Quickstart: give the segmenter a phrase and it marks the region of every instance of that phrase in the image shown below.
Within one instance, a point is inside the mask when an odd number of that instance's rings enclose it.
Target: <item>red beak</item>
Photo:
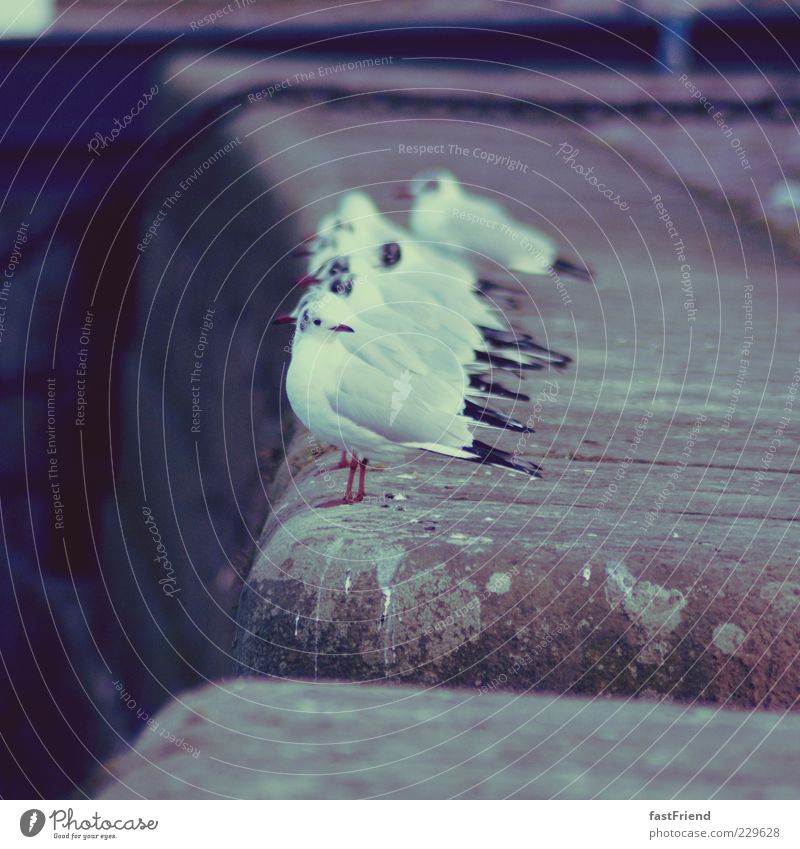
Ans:
[[[311,256],[313,252],[310,248],[302,247],[292,251],[292,257],[299,258]]]
[[[288,314],[284,314],[286,315],[281,315],[272,320],[272,325],[296,324],[296,318]]]
[[[340,324],[335,326],[331,329],[336,332],[346,332],[353,333],[354,331],[352,328],[344,324]]]
[[[395,196],[396,199],[403,199],[408,200],[414,198],[414,195],[409,191],[405,189],[401,189],[396,191]]]
[[[314,275],[304,275],[297,280],[296,285],[302,287],[309,286],[320,282],[320,279]]]

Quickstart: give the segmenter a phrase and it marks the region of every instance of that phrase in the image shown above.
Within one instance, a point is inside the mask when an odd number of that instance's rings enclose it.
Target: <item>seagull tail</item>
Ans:
[[[505,287],[492,281],[482,278],[477,280],[475,286],[478,291],[482,293],[486,293],[495,289],[504,290]]]
[[[539,465],[522,460],[512,453],[493,447],[478,440],[474,440],[470,445],[458,448],[436,443],[411,442],[403,443],[405,447],[426,451],[440,455],[461,459],[480,464],[486,463],[490,465],[506,468],[539,478],[541,477],[541,469]]]
[[[491,427],[522,433],[530,433],[535,432],[533,428],[519,422],[499,411],[473,403],[472,401],[466,400],[464,406],[463,415],[472,420]]]
[[[511,357],[507,357],[494,353],[483,351],[476,352],[475,360],[479,363],[485,364],[495,369],[518,371],[523,370],[541,370],[546,366],[542,362],[530,357],[524,359],[518,355]],[[515,352],[505,351],[510,354]]]
[[[553,269],[557,272],[570,275],[576,278],[592,283],[594,282],[592,271],[588,268],[571,262],[558,257],[553,264]]]
[[[474,440],[468,449],[473,455],[470,461],[478,463],[487,463],[495,466],[507,468],[524,473],[537,478],[541,478],[541,469],[539,465],[522,460],[514,454],[491,446],[478,440]]]
[[[472,391],[480,397],[492,397],[524,402],[530,401],[530,397],[522,393],[518,393],[508,389],[498,383],[489,381],[479,374],[471,374],[469,377],[469,386]]]
[[[518,334],[513,330],[496,330],[484,327],[479,327],[484,339],[499,352],[509,354],[514,353],[518,356],[523,352],[533,354],[537,361],[542,359],[554,366],[560,368],[565,367],[572,362],[572,358],[565,354],[555,351],[537,343],[530,334]]]

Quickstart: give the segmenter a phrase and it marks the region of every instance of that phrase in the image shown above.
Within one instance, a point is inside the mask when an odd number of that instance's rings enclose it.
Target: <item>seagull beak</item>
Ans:
[[[310,248],[306,247],[300,247],[292,252],[292,257],[299,258],[311,256],[313,252]]]
[[[304,275],[297,280],[296,285],[300,287],[304,287],[312,285],[320,282],[320,278],[319,278],[314,275]]]
[[[337,332],[342,332],[353,333],[355,332],[352,328],[347,325],[343,324],[339,324],[331,328],[332,331]]]
[[[273,325],[296,324],[296,318],[288,314],[284,314],[286,315],[281,315],[275,318],[272,322]]]
[[[414,198],[414,196],[411,192],[406,189],[400,189],[395,192],[395,198],[398,199],[409,200]]]

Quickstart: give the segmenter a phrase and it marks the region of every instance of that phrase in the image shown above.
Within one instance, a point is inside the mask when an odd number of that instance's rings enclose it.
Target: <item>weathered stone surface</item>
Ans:
[[[590,503],[544,506],[558,496],[558,485],[547,480],[526,485],[524,478],[479,470],[466,478],[460,468],[439,469],[427,462],[418,469],[387,481],[376,473],[371,486],[381,503],[320,513],[308,506],[328,497],[326,484],[308,469],[296,476],[267,528],[240,602],[237,656],[243,673],[261,672],[283,678],[342,678],[361,681],[410,681],[515,690],[546,689],[562,693],[659,694],[682,700],[699,698],[743,705],[793,706],[797,697],[797,646],[800,639],[800,583],[771,565],[747,568],[724,540],[731,528],[709,528],[708,516],[683,517],[673,539],[646,537],[632,550],[628,537],[606,539],[601,549],[587,533],[595,513]],[[757,537],[759,547],[791,556],[783,523],[740,518],[737,531]],[[632,468],[619,497],[629,497],[645,484],[646,469]],[[591,478],[601,488],[613,482],[615,467],[600,465]],[[475,487],[488,485],[494,490],[479,500],[468,496]],[[511,486],[520,490],[509,504],[502,498]],[[686,486],[699,484],[699,473],[686,474]],[[552,460],[551,473],[557,477],[562,465]]]
[[[475,690],[422,690],[339,684],[282,684],[243,680],[219,682],[176,699],[154,718],[158,727],[144,730],[133,748],[105,765],[96,792],[101,799],[251,798],[556,798],[751,799],[796,798],[800,788],[795,764],[800,754],[800,718],[774,713],[688,708],[637,701],[477,694]]]
[[[265,182],[275,168],[295,176],[283,186],[298,232],[307,231],[343,190],[367,186],[386,210],[404,218],[392,190],[426,164],[441,163],[550,231],[596,271],[596,289],[565,281],[566,295],[549,281],[513,282],[517,323],[577,358],[571,370],[532,375],[524,384],[534,406],[509,409],[520,419],[536,411],[537,433],[517,448],[545,464],[544,481],[430,459],[367,476],[372,500],[358,507],[315,510],[342,482],[312,474],[321,462],[304,434],[296,437],[289,467],[269,495],[273,509],[242,596],[236,652],[240,671],[277,676],[409,681],[575,692],[651,694],[749,705],[794,706],[800,686],[796,553],[792,533],[797,513],[796,472],[797,311],[779,307],[798,299],[789,281],[795,261],[759,221],[744,230],[723,196],[693,190],[674,172],[597,143],[590,121],[577,125],[571,115],[478,121],[476,110],[415,100],[401,114],[373,98],[368,114],[328,103],[311,89],[306,108],[278,100],[241,111],[234,124],[264,164]],[[628,209],[620,210],[558,152],[563,143],[578,151],[577,162],[625,198]],[[524,164],[526,171],[494,167],[473,151],[492,151]],[[444,146],[444,154],[406,155],[401,143]],[[720,160],[720,167],[737,174],[742,170],[736,157]],[[670,233],[657,197],[678,233]],[[627,114],[618,126],[637,126]]]

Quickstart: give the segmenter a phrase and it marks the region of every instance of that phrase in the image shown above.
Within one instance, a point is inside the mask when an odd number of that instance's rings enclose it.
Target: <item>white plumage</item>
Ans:
[[[477,432],[487,438],[504,431],[531,432],[530,426],[486,405],[490,398],[503,398],[518,403],[530,400],[521,391],[504,387],[491,378],[496,369],[520,378],[522,371],[564,366],[571,361],[517,332],[480,291],[473,266],[450,247],[441,250],[383,217],[370,197],[361,191],[345,194],[336,211],[324,217],[315,236],[307,244],[309,274],[301,281],[307,288],[294,313],[281,319],[297,322],[286,391],[293,409],[305,426],[322,441],[336,446],[352,458],[345,496],[323,506],[363,500],[366,465],[370,458],[382,461],[403,460],[423,451],[458,459],[491,464],[538,476],[539,466],[475,437]],[[353,493],[355,472],[360,468],[358,492]]]
[[[485,257],[512,271],[538,275],[550,274],[554,270],[567,272],[579,277],[590,278],[589,270],[559,258],[555,241],[544,233],[514,218],[497,201],[467,191],[453,174],[445,169],[436,169],[418,174],[409,184],[409,195],[414,201],[410,214],[410,228],[415,237],[436,240],[444,249],[456,251],[473,258]]]

